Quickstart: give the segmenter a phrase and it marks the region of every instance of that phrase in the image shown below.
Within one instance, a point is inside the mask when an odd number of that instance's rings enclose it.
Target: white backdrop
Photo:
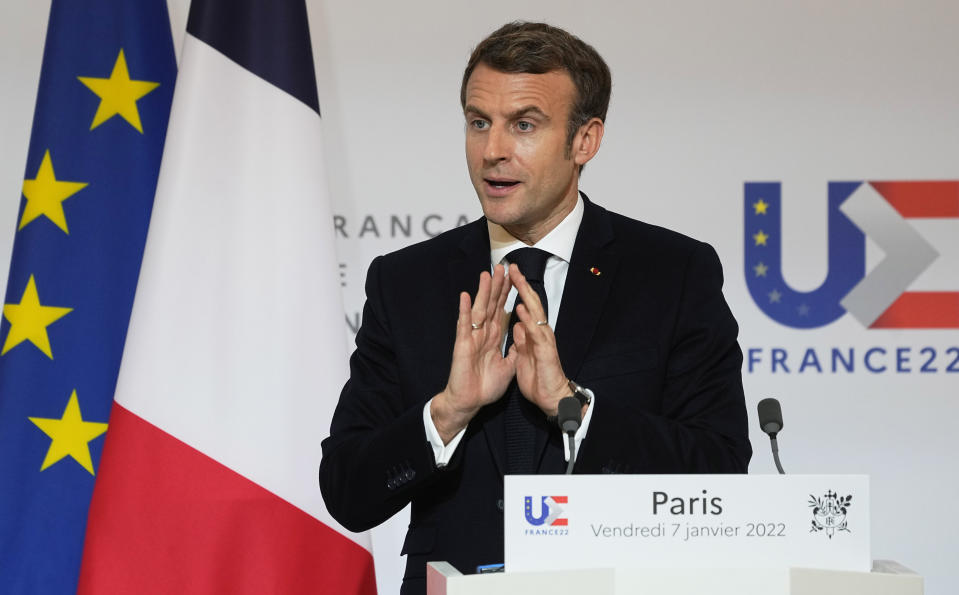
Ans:
[[[959,409],[959,372],[946,372],[959,344],[958,330],[868,330],[848,315],[819,329],[797,330],[770,320],[749,297],[744,270],[743,183],[750,181],[779,181],[783,190],[783,267],[789,285],[804,292],[817,288],[826,276],[826,184],[842,180],[959,180],[959,4],[952,0],[772,3],[763,0],[707,1],[567,2],[558,0],[357,2],[353,0],[314,0],[310,6],[346,306],[345,331],[350,342],[362,306],[365,269],[371,257],[423,239],[480,214],[463,160],[463,125],[457,97],[461,71],[473,45],[503,22],[515,19],[544,20],[569,29],[595,46],[610,64],[615,85],[603,149],[586,171],[581,187],[599,204],[639,219],[673,228],[714,244],[726,268],[726,296],[741,324],[741,345],[761,355],[761,363],[744,373],[755,454],[750,473],[774,473],[767,442],[754,417],[755,402],[770,395],[781,398],[787,425],[780,438],[784,467],[794,473],[869,473],[873,482],[873,557],[896,559],[924,575],[930,595],[959,593],[955,562],[959,557],[959,485],[951,437]],[[5,282],[17,211],[49,3],[33,2],[0,5],[0,136],[0,284]],[[959,219],[909,221],[942,255],[909,289],[959,291]],[[399,518],[375,532],[374,545],[382,593],[395,592],[403,563],[398,555],[405,518]],[[832,347],[857,350],[856,371],[831,371],[827,363]],[[185,23],[187,0],[170,0],[176,33]],[[864,350],[883,347],[872,364],[887,364],[884,372],[871,372],[862,364]],[[924,347],[935,349],[937,372],[919,372]],[[790,372],[770,367],[772,348],[785,349]],[[813,347],[824,365],[822,371],[799,365],[806,350]],[[896,366],[895,349],[910,348],[911,364]],[[866,266],[875,267],[883,255],[870,241]]]

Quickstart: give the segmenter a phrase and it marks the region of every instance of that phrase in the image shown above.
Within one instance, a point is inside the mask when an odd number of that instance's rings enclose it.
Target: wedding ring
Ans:
[[[541,326],[548,325],[548,320],[539,320],[534,323],[538,326]]]
[[[475,323],[471,323],[472,330],[480,330],[482,327],[482,323],[479,324]]]

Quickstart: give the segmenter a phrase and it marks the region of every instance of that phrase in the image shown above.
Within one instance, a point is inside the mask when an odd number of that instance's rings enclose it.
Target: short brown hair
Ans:
[[[560,70],[567,72],[574,83],[576,94],[567,125],[567,143],[570,147],[578,129],[595,116],[605,123],[611,92],[611,75],[608,66],[596,50],[591,46],[564,30],[547,24],[516,21],[503,26],[483,40],[473,51],[463,75],[460,97],[461,105],[465,108],[467,83],[477,65],[484,64],[500,72],[539,74]]]

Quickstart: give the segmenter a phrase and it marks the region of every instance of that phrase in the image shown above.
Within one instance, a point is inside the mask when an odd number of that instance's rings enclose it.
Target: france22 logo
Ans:
[[[745,271],[748,289],[757,306],[769,317],[784,325],[797,328],[815,328],[829,324],[848,312],[866,328],[959,328],[959,291],[906,291],[910,284],[939,257],[939,252],[907,221],[912,218],[946,218],[959,220],[959,181],[862,182],[829,182],[828,187],[828,271],[825,281],[814,291],[799,292],[786,285],[782,271],[781,183],[777,182],[746,182],[744,195]],[[883,260],[866,275],[866,236],[875,242],[885,254]]]
[[[531,525],[536,526],[548,525],[549,526],[568,526],[568,519],[559,517],[565,509],[559,505],[568,503],[568,496],[541,496],[541,509],[538,516],[534,516],[533,505],[533,498],[526,495],[524,508],[526,521]]]

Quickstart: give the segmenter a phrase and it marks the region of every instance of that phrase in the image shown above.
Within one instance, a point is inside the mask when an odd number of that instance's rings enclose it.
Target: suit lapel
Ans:
[[[555,331],[560,359],[566,376],[575,380],[586,355],[600,318],[604,310],[611,286],[619,267],[620,257],[611,246],[614,237],[608,211],[586,200],[584,216],[574,246]]]
[[[467,291],[471,296],[475,296],[481,271],[490,271],[490,252],[488,232],[485,219],[482,218],[467,225],[465,234],[459,245],[459,250],[452,256],[448,265],[451,284],[451,290],[457,297],[461,291]]]
[[[558,351],[563,369],[567,377],[575,380],[585,357],[606,302],[612,282],[619,265],[619,256],[608,247],[614,238],[607,210],[592,204],[583,194],[585,209],[572,254],[565,284],[555,331]],[[549,438],[560,439],[559,452],[563,452],[562,437],[556,429],[545,423],[538,423],[536,436],[537,468],[547,472],[563,472],[551,467],[555,461],[548,461],[544,459]]]

